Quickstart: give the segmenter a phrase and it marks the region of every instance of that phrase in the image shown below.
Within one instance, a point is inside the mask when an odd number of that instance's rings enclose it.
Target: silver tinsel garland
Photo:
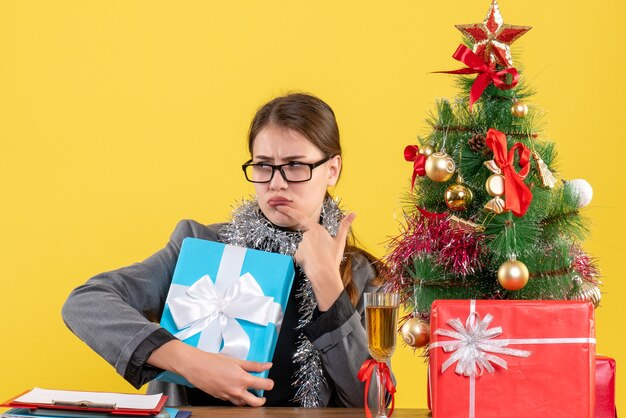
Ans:
[[[293,257],[302,238],[302,232],[285,230],[275,226],[263,215],[256,199],[245,201],[233,211],[232,220],[221,229],[220,234],[224,241],[229,244],[288,255]],[[304,279],[296,294],[298,305],[299,320],[296,329],[298,336],[298,347],[293,357],[293,361],[297,368],[292,385],[297,388],[294,400],[304,407],[310,408],[323,406],[319,397],[320,388],[328,385],[323,373],[321,356],[318,351],[303,333],[302,329],[310,322],[317,305],[310,281],[302,269],[297,266]],[[332,237],[336,236],[340,222],[344,215],[337,202],[328,196],[324,201],[321,213],[321,223]]]

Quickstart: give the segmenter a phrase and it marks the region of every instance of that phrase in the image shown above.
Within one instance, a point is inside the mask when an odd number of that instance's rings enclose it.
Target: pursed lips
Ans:
[[[291,201],[291,200],[285,198],[279,197],[273,197],[275,198],[271,198],[268,200],[268,204],[273,207],[279,206],[283,206],[287,205],[292,202]]]

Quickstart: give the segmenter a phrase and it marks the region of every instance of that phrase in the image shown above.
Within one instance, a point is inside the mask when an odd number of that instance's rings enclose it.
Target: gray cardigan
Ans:
[[[220,224],[206,226],[191,220],[183,220],[178,224],[165,248],[143,261],[117,270],[96,275],[71,293],[62,310],[63,319],[70,330],[113,366],[117,372],[137,388],[154,378],[161,370],[145,363],[152,351],[175,337],[158,325],[163,309],[182,242],[186,236],[215,241],[222,241],[219,235]],[[364,386],[357,378],[360,366],[369,357],[364,322],[365,317],[362,298],[363,292],[375,292],[379,288],[369,283],[377,274],[370,262],[362,254],[356,254],[353,260],[353,280],[359,295],[359,301],[355,309],[345,291],[329,310],[318,315],[303,331],[320,352],[324,368],[330,378],[329,385],[320,389],[322,405],[327,405],[333,393],[339,404],[348,407],[362,407]],[[160,382],[149,387],[149,391],[165,391],[172,395],[185,393],[172,387],[166,387]],[[370,390],[370,405],[375,405],[377,387],[373,378]],[[172,404],[185,404],[187,399],[175,397]]]

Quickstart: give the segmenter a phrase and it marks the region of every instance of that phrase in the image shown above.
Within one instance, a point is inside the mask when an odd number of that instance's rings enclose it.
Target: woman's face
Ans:
[[[275,225],[291,229],[298,229],[298,221],[278,211],[277,207],[284,205],[296,210],[306,217],[311,221],[318,222],[325,194],[328,187],[336,184],[341,168],[341,156],[335,156],[328,161],[313,169],[310,181],[295,183],[285,181],[279,170],[275,171],[272,180],[268,183],[254,183],[259,204],[265,216]],[[298,132],[290,129],[271,124],[263,128],[256,136],[253,143],[252,156],[253,163],[259,163],[264,162],[275,165],[283,164],[291,162],[310,163],[315,163],[326,157],[317,147],[304,136]]]

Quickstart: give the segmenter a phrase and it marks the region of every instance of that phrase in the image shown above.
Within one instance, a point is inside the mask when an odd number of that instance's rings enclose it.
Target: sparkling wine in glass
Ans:
[[[399,297],[399,293],[365,293],[366,325],[368,340],[368,349],[371,356],[378,362],[386,362],[392,355],[395,350],[396,343]],[[377,372],[378,394],[378,402],[376,418],[387,418],[386,411],[386,403],[384,379],[386,378],[378,367]]]

